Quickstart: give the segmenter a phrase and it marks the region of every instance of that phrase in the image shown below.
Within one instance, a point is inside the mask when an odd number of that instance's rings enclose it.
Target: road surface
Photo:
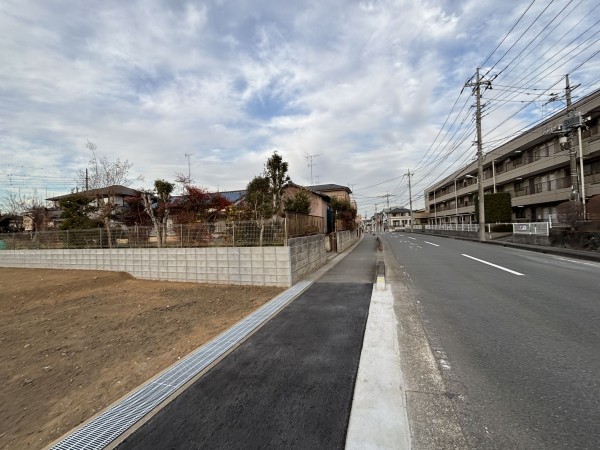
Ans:
[[[446,412],[450,423],[455,419],[468,448],[526,449],[559,448],[598,448],[600,444],[600,264],[466,241],[409,233],[384,233],[389,281],[402,289],[396,291],[397,300],[406,304],[407,312],[414,305],[436,365],[422,364],[422,373],[412,377],[416,380],[435,379],[435,371],[441,374],[443,385],[439,391],[451,406]],[[407,360],[415,359],[411,367],[402,368],[410,373],[424,358],[404,348]],[[418,410],[413,416],[412,424],[422,429],[427,423],[414,418],[423,412]],[[444,433],[430,422],[430,433]],[[427,391],[427,382],[418,389]],[[429,441],[414,439],[416,443]]]

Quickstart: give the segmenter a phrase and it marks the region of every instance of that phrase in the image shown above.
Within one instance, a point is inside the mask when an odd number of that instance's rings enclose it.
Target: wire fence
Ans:
[[[178,224],[161,228],[138,226],[120,226],[113,228],[109,232],[103,228],[84,230],[52,230],[29,232],[0,234],[0,248],[13,250],[34,249],[62,249],[129,248],[184,247],[224,247],[265,246],[284,246],[288,237],[286,226],[286,219],[279,218],[263,221],[224,222],[208,223]]]

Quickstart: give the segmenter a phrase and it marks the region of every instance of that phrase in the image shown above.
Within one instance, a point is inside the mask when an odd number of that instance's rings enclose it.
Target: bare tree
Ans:
[[[37,191],[34,190],[33,194],[29,195],[12,192],[8,192],[0,201],[2,211],[7,214],[21,216],[29,220],[29,224],[33,233],[32,239],[37,239],[39,231],[44,230],[48,223],[48,210],[45,201],[37,195]]]
[[[128,160],[122,161],[118,159],[115,161],[110,161],[104,156],[97,155],[97,146],[92,142],[88,140],[86,146],[92,153],[88,168],[80,170],[77,177],[78,184],[90,195],[94,198],[99,216],[103,223],[108,236],[109,247],[112,247],[112,243],[110,226],[115,214],[116,206],[116,194],[120,186],[128,186],[133,181],[129,177],[129,171],[133,165]]]

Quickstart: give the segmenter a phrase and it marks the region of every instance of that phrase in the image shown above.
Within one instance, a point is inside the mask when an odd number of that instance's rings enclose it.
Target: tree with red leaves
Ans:
[[[211,222],[216,221],[226,208],[231,205],[231,202],[218,193],[209,193],[205,189],[189,185],[184,185],[184,195],[178,199],[174,207],[173,215],[179,223]]]

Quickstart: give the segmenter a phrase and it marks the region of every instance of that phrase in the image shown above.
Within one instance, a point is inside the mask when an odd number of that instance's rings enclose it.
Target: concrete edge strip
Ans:
[[[383,291],[374,284],[370,305],[351,409],[349,424],[346,439],[346,449],[384,448],[411,449],[410,430],[406,404],[405,387],[400,365],[400,356],[397,329],[398,322],[394,310],[394,299],[390,287]]]
[[[54,450],[81,449],[93,449],[104,448],[112,443],[156,409],[166,404],[188,383],[218,362],[302,293],[351,252],[362,241],[362,237],[345,252],[338,255],[325,265],[279,295],[216,337],[117,401],[58,440],[50,444],[47,448]]]

